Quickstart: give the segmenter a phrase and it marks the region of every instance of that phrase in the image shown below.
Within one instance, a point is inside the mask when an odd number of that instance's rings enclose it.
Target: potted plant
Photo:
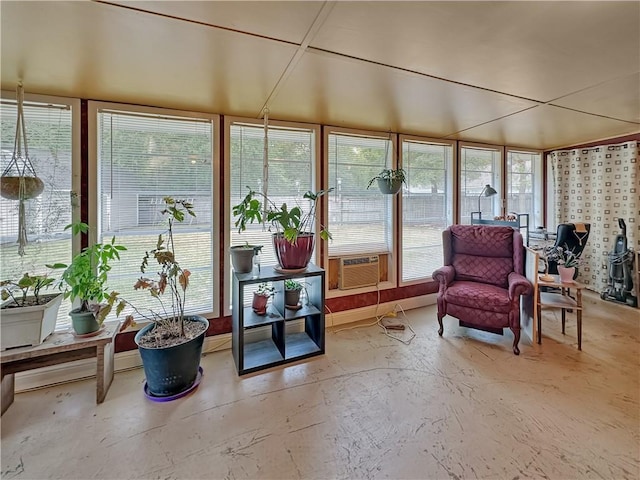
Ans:
[[[285,308],[294,309],[300,308],[299,304],[301,292],[304,288],[304,284],[294,279],[286,279],[284,282],[284,292]]]
[[[164,207],[160,213],[168,219],[168,229],[159,235],[155,248],[145,253],[140,268],[142,275],[134,285],[134,289],[147,290],[160,305],[159,311],[138,308],[114,291],[108,299],[109,306],[117,304],[116,311],[118,315],[129,305],[139,317],[151,322],[138,331],[134,339],[140,353],[146,378],[145,392],[149,398],[159,401],[165,401],[178,398],[195,388],[199,384],[201,354],[204,338],[210,322],[205,318],[195,315],[185,315],[186,295],[189,284],[190,271],[180,265],[176,257],[173,226],[175,222],[183,222],[186,215],[195,217],[192,204],[185,200],[176,200],[171,197],[164,197]],[[154,260],[158,270],[156,279],[144,276]],[[126,316],[125,325],[135,324],[132,313]],[[169,295],[171,300],[170,308],[162,301],[165,294]]]
[[[120,252],[127,249],[122,245],[116,244],[114,235],[109,243],[96,243],[83,249],[81,253],[75,255],[69,265],[58,263],[46,266],[56,269],[64,269],[59,282],[59,286],[64,289],[64,298],[70,298],[71,302],[80,301],[80,306],[70,311],[69,314],[72,320],[72,326],[77,335],[89,335],[96,334],[100,329],[104,320],[111,310],[111,306],[102,302],[111,296],[107,286],[108,274],[111,269],[111,262],[115,261],[120,259]],[[73,235],[89,232],[89,226],[81,221],[66,226],[64,230],[71,229]]]
[[[571,283],[577,275],[577,267],[581,264],[581,260],[578,254],[574,253],[565,243],[565,248],[560,247],[556,249],[553,255],[557,263],[557,267],[560,278],[563,283]]]
[[[280,269],[287,270],[298,270],[305,269],[310,261],[314,246],[315,238],[314,229],[317,205],[322,196],[330,192],[333,188],[322,190],[315,192],[307,191],[302,197],[310,202],[308,210],[303,210],[299,204],[291,208],[285,203],[278,206],[264,194],[247,187],[249,191],[240,204],[233,206],[233,213],[237,218],[235,224],[239,233],[245,230],[247,223],[261,222],[265,221],[270,223],[269,231],[275,230],[272,236],[273,244]],[[326,240],[331,239],[331,233],[322,225],[319,234],[321,239]]]
[[[274,292],[274,288],[267,283],[264,282],[259,284],[257,289],[254,293],[252,304],[252,308],[254,312],[258,315],[266,315],[268,299],[272,296]]]
[[[368,190],[375,180],[382,194],[396,194],[401,189],[403,182],[406,186],[406,172],[401,168],[397,169],[384,169],[377,175],[370,180],[367,188]]]
[[[230,251],[233,269],[237,273],[249,273],[253,270],[254,257],[259,254],[263,246],[261,245],[251,245],[246,242],[245,245],[234,246],[230,247]]]
[[[43,294],[42,290],[49,288],[55,280],[47,275],[38,275],[26,273],[18,280],[5,280],[0,282],[1,296],[3,303],[1,308],[2,312],[0,316],[1,334],[1,350],[22,346],[32,346],[41,344],[55,329],[58,312],[63,297],[61,293]]]

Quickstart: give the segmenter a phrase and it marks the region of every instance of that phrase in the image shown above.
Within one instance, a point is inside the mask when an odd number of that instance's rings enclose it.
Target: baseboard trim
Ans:
[[[51,366],[19,373],[15,375],[15,392],[23,392],[43,388],[63,383],[82,380],[95,377],[96,360],[93,358]],[[416,308],[432,305],[436,303],[436,294],[430,294],[421,296],[333,313],[329,311],[325,312],[325,324],[326,328],[339,325],[343,325],[371,318],[391,311],[410,310]],[[114,365],[115,372],[119,372],[142,367],[140,355],[137,350],[132,350],[115,354]],[[231,333],[227,333],[204,338],[203,353],[208,353],[230,349],[232,337]],[[255,333],[260,336],[260,331]]]
[[[409,310],[436,304],[437,298],[437,293],[416,297],[412,297],[400,300],[389,302],[333,313],[329,311],[325,312],[325,325],[327,328],[351,323],[374,318],[378,315],[382,315],[392,311]]]

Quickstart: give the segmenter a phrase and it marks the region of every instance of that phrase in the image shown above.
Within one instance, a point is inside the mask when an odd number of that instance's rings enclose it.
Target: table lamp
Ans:
[[[478,196],[478,211],[480,214],[481,210],[481,199],[484,195],[484,197],[489,197],[493,196],[497,194],[497,191],[492,187],[488,184],[486,184]]]

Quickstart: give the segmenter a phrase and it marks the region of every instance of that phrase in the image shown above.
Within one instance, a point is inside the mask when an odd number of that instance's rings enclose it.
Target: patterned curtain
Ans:
[[[557,223],[591,223],[590,235],[582,255],[584,262],[580,269],[579,281],[587,285],[589,289],[600,292],[608,285],[608,254],[613,250],[616,236],[621,233],[618,224],[618,218],[622,218],[627,225],[626,233],[629,247],[637,252],[640,247],[640,171],[638,160],[640,143],[636,141],[579,149],[554,151],[549,154],[548,161],[553,177],[556,209],[555,214]]]

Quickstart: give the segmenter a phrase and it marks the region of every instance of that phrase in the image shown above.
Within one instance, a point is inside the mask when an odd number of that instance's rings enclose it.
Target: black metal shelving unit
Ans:
[[[310,263],[305,272],[289,273],[279,273],[270,266],[262,267],[259,275],[233,273],[232,310],[232,350],[238,374],[241,375],[323,354],[325,350],[325,319],[324,315],[325,293],[325,271]],[[250,287],[265,282],[271,283],[275,290],[274,295],[268,306],[266,315],[257,315],[250,306],[249,296],[253,295]],[[299,310],[285,308],[284,295],[284,282],[288,279],[295,279],[305,284],[306,294]]]

